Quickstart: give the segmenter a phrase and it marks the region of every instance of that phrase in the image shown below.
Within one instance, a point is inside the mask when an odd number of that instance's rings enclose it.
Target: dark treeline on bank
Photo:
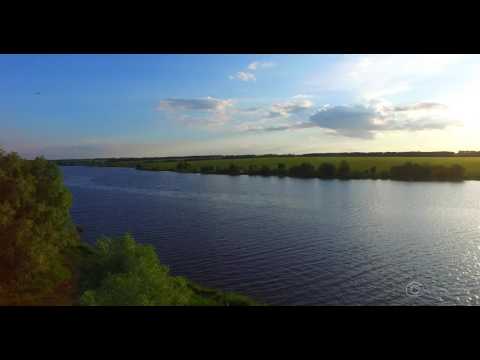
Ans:
[[[370,168],[363,171],[352,170],[348,162],[344,160],[337,166],[333,163],[325,162],[316,167],[313,164],[306,162],[288,168],[284,163],[279,163],[275,166],[271,166],[265,165],[259,166],[251,164],[245,169],[234,163],[226,167],[216,167],[211,165],[195,167],[189,161],[178,161],[176,169],[177,172],[183,172],[209,174],[240,175],[244,174],[252,176],[286,176],[300,178],[343,179],[386,179],[410,181],[460,181],[464,180],[465,170],[462,166],[455,164],[451,166],[420,164],[408,162],[402,165],[392,166],[389,171],[382,171],[378,172],[375,165]],[[136,169],[143,170],[153,170],[147,166],[139,164]]]
[[[409,151],[407,152],[344,152],[293,154],[268,154],[256,155],[252,154],[240,155],[210,155],[188,156],[147,157],[130,157],[108,158],[76,159],[66,159],[54,160],[54,162],[61,166],[78,165],[107,166],[133,166],[145,161],[153,161],[175,162],[183,160],[187,161],[208,160],[249,159],[258,158],[289,157],[293,158],[298,157],[476,157],[480,157],[480,151],[457,151],[459,152],[443,151],[426,152],[418,151]]]

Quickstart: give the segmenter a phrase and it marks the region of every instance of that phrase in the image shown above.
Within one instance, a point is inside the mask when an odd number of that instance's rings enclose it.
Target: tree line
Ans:
[[[278,163],[274,166],[249,164],[247,168],[243,168],[233,162],[226,166],[221,166],[207,165],[196,167],[190,162],[182,160],[177,163],[176,168],[177,172],[190,172],[208,174],[240,175],[243,174],[254,176],[285,176],[301,178],[342,179],[386,179],[416,181],[428,180],[443,181],[460,181],[464,179],[465,175],[465,169],[461,165],[455,164],[449,167],[441,165],[419,164],[408,162],[402,165],[392,166],[389,171],[377,171],[377,167],[373,166],[362,171],[358,170],[352,170],[349,164],[346,160],[342,160],[337,167],[334,163],[328,162],[323,162],[318,167],[308,162],[302,162],[301,164],[292,166],[288,168],[285,163]]]
[[[436,165],[416,164],[408,162],[403,165],[397,166],[393,166],[390,171],[390,177],[394,179],[412,181],[423,181],[427,180],[448,181],[459,181],[464,180],[465,170],[462,166],[455,164],[450,166]]]
[[[256,158],[293,157],[473,157],[480,156],[480,151],[462,150],[457,152],[449,151],[415,151],[393,152],[341,152],[319,153],[293,154],[265,154],[257,155],[253,154],[235,155],[204,155],[182,156],[138,157],[99,158],[87,159],[69,159],[53,160],[59,165],[65,166],[72,165],[107,166],[125,162],[138,164],[138,163],[163,161],[164,162],[190,161],[205,160],[227,160]]]

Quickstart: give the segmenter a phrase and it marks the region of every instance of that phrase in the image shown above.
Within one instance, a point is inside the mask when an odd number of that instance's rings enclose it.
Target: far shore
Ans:
[[[54,160],[58,165],[67,166],[77,165],[107,167],[126,167],[146,171],[171,171],[183,173],[194,173],[231,175],[272,176],[302,178],[339,179],[347,180],[360,179],[373,179],[419,181],[449,181],[480,180],[480,156],[442,156],[436,155],[406,156],[403,152],[401,156],[386,156],[358,155],[332,156],[328,155],[316,156],[305,155],[301,156],[284,155],[246,156],[159,158],[119,158]]]

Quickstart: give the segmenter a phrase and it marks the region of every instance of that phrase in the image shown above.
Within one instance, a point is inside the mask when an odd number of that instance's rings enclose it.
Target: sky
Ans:
[[[5,55],[0,55],[0,148],[31,158],[42,155],[49,159],[76,158],[194,155],[334,152],[480,150],[480,55],[443,54],[359,55],[332,54],[306,55],[291,54],[211,55],[138,55],[86,55]]]

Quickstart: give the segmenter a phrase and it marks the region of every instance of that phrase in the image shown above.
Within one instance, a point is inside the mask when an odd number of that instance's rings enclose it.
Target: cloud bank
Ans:
[[[326,105],[317,110],[306,121],[290,124],[252,129],[248,131],[277,131],[318,127],[330,130],[335,134],[351,137],[369,139],[374,138],[377,132],[398,130],[413,131],[443,129],[449,126],[459,125],[460,123],[449,116],[446,106],[438,103],[426,102],[400,106],[393,106],[380,102],[372,102],[368,104],[332,106]],[[305,109],[297,106],[291,106],[286,108],[295,112]]]
[[[156,111],[164,111],[172,115],[176,121],[179,121],[187,125],[194,125],[192,126],[205,125],[208,127],[214,127],[225,124],[230,120],[232,107],[233,107],[233,100],[229,99],[219,99],[211,97],[205,97],[207,98],[191,99],[167,99],[160,101]]]
[[[285,117],[296,114],[300,114],[313,107],[313,102],[309,100],[300,98],[295,99],[282,103],[273,104],[269,113],[268,117],[270,118],[281,117]]]

